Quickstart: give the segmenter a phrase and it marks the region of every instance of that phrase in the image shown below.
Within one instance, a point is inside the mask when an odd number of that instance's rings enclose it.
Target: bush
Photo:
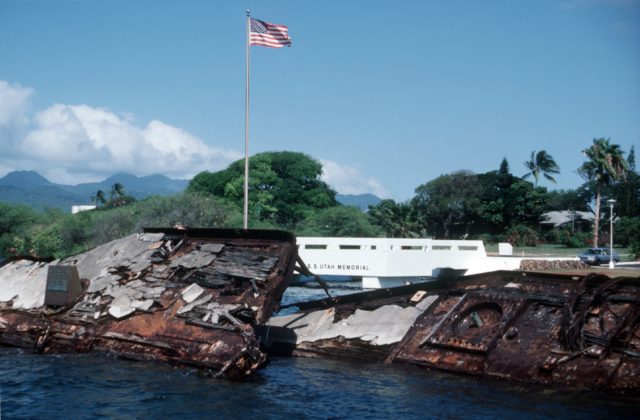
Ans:
[[[383,234],[382,229],[370,223],[366,215],[356,208],[348,206],[338,206],[319,211],[315,214],[306,219],[302,226],[295,233],[299,236],[317,236],[354,237],[378,237]]]
[[[634,260],[640,259],[640,216],[636,217],[622,217],[615,225],[615,231],[614,238],[615,242],[624,246],[628,245],[630,257]]]
[[[58,225],[54,224],[50,225],[40,224],[42,225],[35,225],[30,229],[22,234],[13,237],[10,248],[11,254],[22,255],[31,255],[35,257],[45,258],[50,257],[60,257],[63,244]]]
[[[636,217],[623,217],[615,223],[614,227],[615,231],[614,234],[614,241],[618,244],[624,247],[629,246],[633,243],[637,243],[640,242],[640,216]]]
[[[178,194],[173,196],[163,197],[152,197],[146,200],[115,208],[102,208],[73,215],[57,210],[48,210],[43,214],[39,215],[21,208],[10,208],[4,213],[0,213],[0,225],[4,230],[0,231],[0,255],[16,254],[61,258],[80,253],[115,239],[139,232],[145,227],[171,227],[177,225],[209,228],[240,227],[242,223],[242,215],[237,209],[213,197],[193,194]],[[261,227],[267,227],[264,223]]]
[[[590,246],[592,242],[592,237],[591,233],[581,232],[571,234],[570,231],[563,239],[560,243],[568,248],[582,248]]]
[[[560,244],[568,248],[581,248],[591,245],[592,235],[588,232],[574,232],[569,228],[560,228],[558,229],[552,229],[544,234],[544,239],[547,243]]]
[[[516,246],[537,246],[539,241],[538,233],[534,230],[527,226],[523,225],[515,225],[508,229],[504,236],[504,241]]]
[[[190,227],[211,228],[240,227],[242,222],[242,214],[232,206],[213,197],[201,194],[194,194],[185,193],[167,197],[153,197],[134,205],[137,231],[147,227],[171,227],[178,224]]]
[[[0,203],[0,256],[7,256],[17,252],[21,252],[27,247],[25,238],[28,237],[28,231],[42,219],[43,215],[39,214],[34,210],[26,206]]]
[[[566,237],[572,234],[570,230],[562,228],[554,228],[544,233],[543,238],[546,243],[555,244],[561,244],[565,241]]]
[[[58,224],[47,226],[42,226],[34,233],[32,237],[30,253],[39,257],[53,257],[58,258],[64,256],[64,244],[60,234],[60,229]]]
[[[630,256],[632,260],[639,260],[640,258],[640,239],[636,239],[636,240],[629,244],[629,255]]]

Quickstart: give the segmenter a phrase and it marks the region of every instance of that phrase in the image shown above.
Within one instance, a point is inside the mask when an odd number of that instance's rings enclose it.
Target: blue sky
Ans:
[[[120,170],[142,175],[161,173],[177,178],[189,178],[201,170],[218,170],[244,155],[245,9],[251,9],[253,17],[288,26],[294,45],[288,49],[251,48],[251,88],[250,153],[278,150],[301,151],[323,161],[326,181],[341,193],[371,193],[398,200],[410,199],[417,186],[440,175],[463,169],[479,173],[497,169],[505,156],[514,174],[523,175],[531,151],[544,149],[554,157],[562,169],[557,184],[541,183],[551,188],[575,188],[583,182],[574,171],[584,161],[581,152],[596,137],[609,137],[627,153],[632,145],[640,146],[640,0],[442,1],[312,1],[0,0],[0,143],[0,176],[17,169],[35,169],[53,181],[72,184],[102,179]]]

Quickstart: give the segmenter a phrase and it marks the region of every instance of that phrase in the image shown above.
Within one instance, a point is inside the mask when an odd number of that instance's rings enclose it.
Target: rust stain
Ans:
[[[361,359],[375,361],[370,355],[375,350],[376,358],[385,350],[387,363],[402,363],[419,367],[523,382],[572,387],[579,389],[598,389],[631,394],[640,394],[640,278],[611,278],[596,273],[580,277],[547,273],[501,271],[471,276],[445,282],[439,281],[327,299],[301,304],[299,314],[290,315],[301,319],[316,319],[318,312],[334,308],[333,326],[343,322],[356,311],[373,311],[385,305],[419,308],[420,299],[412,299],[418,290],[423,299],[429,296],[432,300],[412,322],[402,339],[382,349],[357,338],[346,340],[341,337],[311,341],[307,339],[290,350],[293,354],[313,357],[319,354],[329,357],[355,356],[350,350],[359,349]],[[277,346],[293,345],[296,334],[295,320],[291,330],[272,332],[267,344]]]
[[[295,238],[283,232],[214,230],[150,230],[161,238],[158,242],[150,244],[143,258],[131,256],[131,261],[121,260],[107,268],[111,277],[95,278],[95,290],[89,289],[77,300],[67,307],[43,307],[24,310],[5,305],[0,311],[0,344],[29,348],[40,353],[55,353],[101,351],[108,352],[130,359],[163,361],[173,364],[197,367],[207,374],[235,379],[249,376],[266,363],[267,357],[253,331],[253,325],[264,323],[278,306],[281,296],[291,280],[296,253]],[[140,247],[132,238],[121,246]],[[188,286],[192,286],[193,296],[187,296]],[[115,251],[111,258],[124,258]]]
[[[586,276],[577,281],[565,276],[552,275],[524,276],[518,280],[521,287],[504,287],[509,274],[501,274],[478,276],[462,281],[464,293],[461,297],[445,297],[430,311],[425,311],[387,360],[388,362],[418,364],[432,368],[497,377],[516,381],[563,385],[579,388],[607,389],[622,392],[640,392],[640,278],[621,278],[613,279],[597,274]],[[456,285],[452,285],[445,293],[455,293]],[[504,281],[495,281],[501,275]]]

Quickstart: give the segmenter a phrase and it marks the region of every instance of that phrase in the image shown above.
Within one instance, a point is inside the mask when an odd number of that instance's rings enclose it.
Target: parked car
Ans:
[[[610,248],[589,248],[577,256],[580,260],[590,265],[599,265],[603,263],[607,263],[611,260],[610,252]],[[620,261],[619,255],[613,250],[613,261],[617,263]]]

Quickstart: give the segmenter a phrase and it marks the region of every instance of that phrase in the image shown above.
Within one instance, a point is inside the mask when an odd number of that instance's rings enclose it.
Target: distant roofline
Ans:
[[[553,211],[542,214],[540,224],[544,224],[548,225],[551,224],[555,227],[557,227],[570,223],[574,221],[583,221],[592,222],[595,220],[595,216],[592,212],[576,211],[566,210],[564,211]]]

